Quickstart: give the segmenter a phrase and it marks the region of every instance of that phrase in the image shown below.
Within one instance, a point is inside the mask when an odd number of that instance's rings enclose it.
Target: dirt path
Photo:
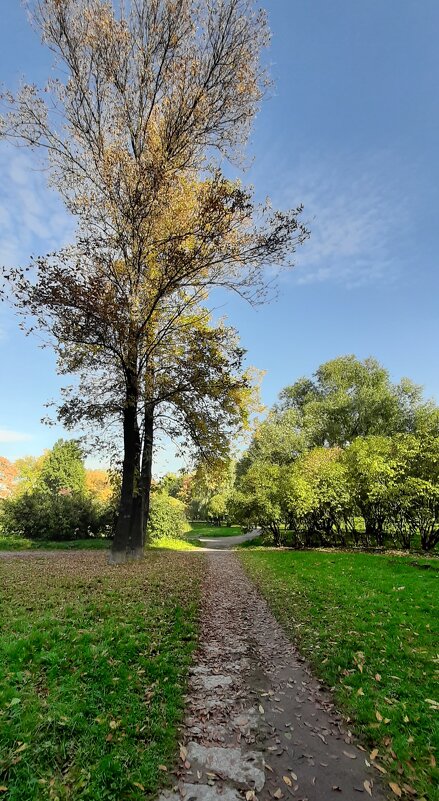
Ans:
[[[327,801],[363,799],[384,799],[378,783],[379,772],[370,764],[368,753],[356,746],[350,733],[344,729],[329,697],[325,695],[273,617],[266,604],[243,571],[236,555],[232,552],[214,551],[206,554],[207,571],[201,637],[197,666],[192,669],[186,723],[182,741],[181,764],[173,790],[162,794],[160,801],[221,801],[292,798],[296,801]]]
[[[197,540],[201,543],[203,547],[212,550],[225,550],[230,549],[242,543],[256,539],[260,534],[260,530],[256,528],[255,530],[239,535],[227,537],[197,537]]]

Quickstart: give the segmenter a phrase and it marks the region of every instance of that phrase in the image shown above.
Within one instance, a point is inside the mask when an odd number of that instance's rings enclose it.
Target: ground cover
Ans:
[[[372,762],[388,772],[382,776],[396,785],[403,795],[438,801],[439,773],[436,766],[439,744],[438,712],[439,622],[439,562],[433,559],[317,551],[296,552],[248,548],[239,551],[239,555],[248,573],[258,584],[277,617],[311,662],[318,677],[334,689],[336,700],[372,752]]]
[[[203,555],[170,554],[151,550],[144,563],[114,568],[107,565],[105,553],[61,552],[50,555],[31,553],[0,559],[0,609],[2,613],[0,647],[0,791],[8,801],[39,801],[44,799],[110,801],[136,801],[157,790],[166,780],[166,766],[173,765],[177,744],[177,727],[182,717],[186,676],[196,638],[199,593]]]

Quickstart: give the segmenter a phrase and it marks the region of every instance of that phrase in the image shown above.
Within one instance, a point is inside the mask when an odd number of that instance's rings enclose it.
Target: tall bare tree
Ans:
[[[211,287],[228,287],[254,303],[264,297],[264,266],[288,264],[296,246],[307,236],[298,208],[284,213],[256,206],[250,191],[225,177],[220,168],[222,158],[235,159],[244,145],[267,83],[259,54],[268,41],[267,17],[249,0],[133,0],[115,5],[101,0],[38,0],[29,3],[32,19],[56,57],[59,75],[40,90],[35,85],[24,85],[16,97],[6,92],[2,97],[8,108],[1,123],[0,136],[46,152],[52,182],[77,220],[77,239],[69,249],[37,261],[31,274],[17,269],[10,274],[18,308],[51,334],[62,370],[81,374],[80,390],[59,408],[66,422],[119,416],[123,426],[124,453],[121,503],[112,557],[119,562],[142,552],[148,511],[153,435],[161,414],[172,403],[175,427],[178,421],[199,447],[209,449],[207,432],[213,427],[218,435],[243,417],[243,399],[250,383],[241,370],[242,353],[228,328],[209,324],[203,305]]]

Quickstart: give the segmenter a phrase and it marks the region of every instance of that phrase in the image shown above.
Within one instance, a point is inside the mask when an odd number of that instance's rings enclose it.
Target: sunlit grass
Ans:
[[[432,702],[439,702],[439,560],[423,560],[407,557],[315,551],[299,552],[253,549],[240,550],[240,557],[250,576],[256,580],[278,618],[311,662],[318,677],[333,688],[337,702],[351,719],[351,723],[369,746],[380,749],[377,760],[408,797],[413,787],[417,797],[435,801],[439,798],[439,772],[436,767],[439,745],[438,708]]]
[[[33,550],[103,550],[108,549],[111,545],[111,540],[103,538],[92,538],[68,541],[32,540],[16,536],[4,536],[0,535],[0,551]]]
[[[167,774],[159,765],[173,767],[177,748],[178,726],[182,719],[186,676],[196,639],[199,592],[203,556],[149,551],[143,563],[114,567],[108,566],[105,553],[33,554],[27,558],[5,557],[0,560],[0,609],[3,617],[0,646],[0,782],[6,801],[42,801],[48,799],[63,801],[137,801],[155,793],[167,780]]]
[[[241,527],[237,526],[215,526],[204,523],[193,522],[191,524],[191,531],[189,532],[189,536],[205,537],[212,538],[222,537],[239,536],[242,532]]]

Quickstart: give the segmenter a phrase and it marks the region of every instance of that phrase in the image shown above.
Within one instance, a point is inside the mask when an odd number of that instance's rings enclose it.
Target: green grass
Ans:
[[[38,541],[16,536],[4,536],[0,535],[0,551],[31,550],[76,550],[80,549],[93,550],[100,550],[109,548],[112,541],[104,538],[90,539],[84,539],[69,541]]]
[[[196,639],[199,592],[203,560],[202,555],[173,554],[150,550],[144,563],[115,567],[107,565],[105,553],[58,553],[50,557],[38,552],[23,558],[7,557],[0,560],[0,609],[3,613],[0,643],[0,785],[6,801],[140,801],[167,783],[167,773],[158,766],[171,767],[175,760],[179,725],[183,713],[186,676]]]
[[[222,537],[239,536],[242,532],[240,526],[220,526],[222,527],[213,526],[203,523],[191,523],[191,530],[188,535],[190,537],[194,535],[198,537],[204,537],[213,538]]]
[[[439,799],[439,772],[435,765],[439,758],[439,705],[436,709],[427,699],[438,702],[439,654],[439,561],[404,557],[317,551],[296,552],[246,548],[239,555],[249,574],[259,585],[277,617],[311,662],[318,677],[333,689],[337,703],[349,718],[349,723],[370,747],[379,749],[379,762],[387,772],[387,780],[398,782],[404,795],[414,788],[418,797],[434,801]]]
[[[198,550],[196,540],[191,541],[183,538],[169,537],[161,537],[161,538],[153,541],[150,546],[151,549],[158,549],[182,551],[191,551]]]

